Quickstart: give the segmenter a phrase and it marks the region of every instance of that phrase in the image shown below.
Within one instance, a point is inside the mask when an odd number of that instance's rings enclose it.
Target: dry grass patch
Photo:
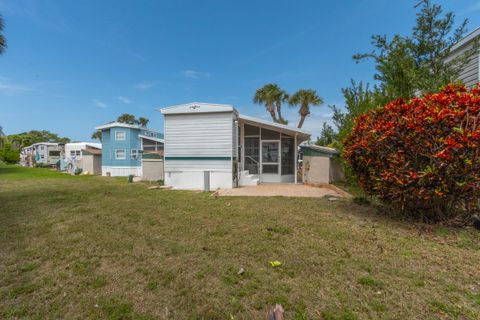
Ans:
[[[263,317],[268,304],[281,303],[286,307],[288,319],[480,319],[480,283],[478,279],[480,237],[475,231],[425,227],[383,217],[371,206],[357,205],[348,200],[332,202],[323,199],[293,198],[212,198],[209,194],[166,190],[148,190],[144,184],[128,184],[125,179],[90,177],[73,177],[24,169],[3,174],[0,166],[0,312],[0,318],[191,319],[258,319]],[[282,261],[282,266],[272,267],[268,261]],[[246,271],[238,275],[240,267]]]

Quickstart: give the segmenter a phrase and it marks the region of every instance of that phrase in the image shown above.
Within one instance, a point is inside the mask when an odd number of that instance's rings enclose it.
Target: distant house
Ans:
[[[459,76],[459,80],[463,82],[467,87],[471,87],[480,81],[480,51],[477,51],[469,60],[467,64],[463,68]],[[480,40],[480,27],[475,30],[456,43],[451,49],[450,56],[445,60],[448,62],[460,56],[469,50],[471,50],[476,40]]]
[[[78,169],[82,169],[83,172],[88,172],[92,174],[101,174],[101,153],[102,143],[84,142],[65,143],[65,151],[64,158],[61,164],[61,170],[67,170],[70,172],[74,172]]]
[[[126,176],[131,175],[138,176],[142,176],[142,153],[155,153],[163,156],[163,134],[156,131],[138,125],[134,125],[116,122],[106,124],[94,128],[102,132],[102,176]]]
[[[76,142],[72,143],[69,143],[65,144],[65,157],[67,161],[71,161],[74,157],[77,161],[82,159],[83,152],[82,150],[94,149],[101,150],[102,148],[102,144],[100,143],[86,142]]]
[[[33,164],[42,164],[48,166],[54,166],[61,159],[61,155],[63,150],[63,146],[62,144],[47,142],[40,142],[27,147],[25,147],[21,150],[20,159],[20,163],[24,166],[33,166]]]

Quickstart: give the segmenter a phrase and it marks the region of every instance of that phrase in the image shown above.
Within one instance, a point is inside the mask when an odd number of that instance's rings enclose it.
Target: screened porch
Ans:
[[[252,118],[242,116],[239,120],[239,162],[240,170],[244,171],[258,179],[260,183],[265,182],[274,182],[278,183],[283,182],[297,183],[298,153],[298,144],[308,139],[310,135],[303,131],[288,127],[283,125],[260,121]]]

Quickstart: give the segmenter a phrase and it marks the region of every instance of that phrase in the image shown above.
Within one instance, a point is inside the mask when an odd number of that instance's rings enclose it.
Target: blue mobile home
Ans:
[[[158,132],[138,125],[134,125],[117,122],[113,122],[94,128],[102,131],[102,176],[126,176],[131,175],[138,176],[142,176],[142,153],[156,153],[163,156],[163,134]]]

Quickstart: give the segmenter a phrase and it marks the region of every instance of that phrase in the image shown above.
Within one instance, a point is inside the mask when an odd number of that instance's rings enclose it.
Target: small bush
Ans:
[[[20,151],[12,148],[11,144],[7,143],[4,143],[3,148],[0,149],[0,160],[8,164],[14,164],[19,162],[20,155]]]
[[[448,85],[439,92],[419,98],[414,98],[408,102],[401,100],[394,101],[381,108],[373,110],[357,118],[353,130],[345,141],[345,157],[366,193],[380,198],[403,212],[418,216],[430,221],[448,219],[462,215],[466,218],[478,210],[477,203],[480,193],[480,88],[477,86],[469,90],[460,85]]]

